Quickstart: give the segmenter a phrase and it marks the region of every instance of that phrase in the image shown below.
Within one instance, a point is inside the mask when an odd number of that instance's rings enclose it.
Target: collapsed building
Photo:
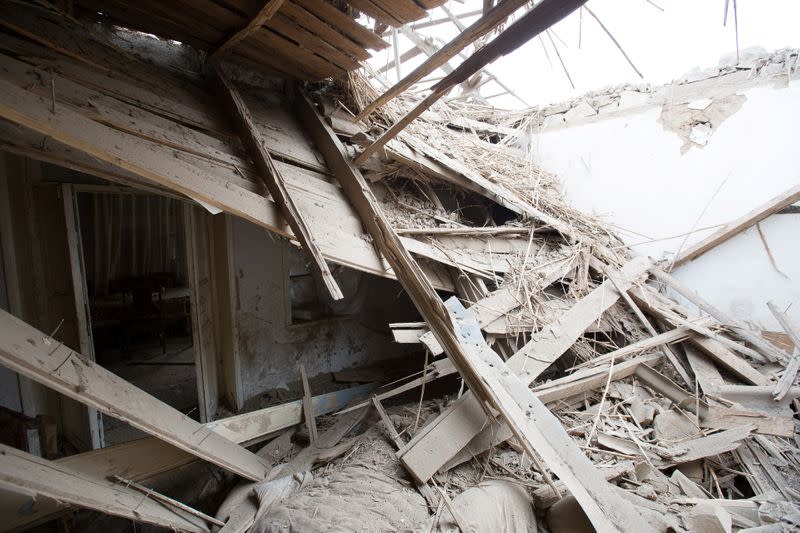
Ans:
[[[372,51],[388,47],[381,34],[427,16],[441,1],[271,1],[3,2],[0,20],[0,230],[3,271],[0,352],[3,410],[0,480],[3,529],[235,531],[789,531],[800,527],[797,429],[800,330],[783,308],[770,307],[784,332],[762,332],[703,298],[669,272],[800,200],[798,185],[719,229],[662,263],[631,250],[609,224],[569,205],[557,179],[523,151],[529,133],[648,105],[664,105],[663,123],[688,149],[703,145],[740,102],[730,84],[788,83],[797,67],[795,49],[683,80],[682,86],[725,75],[727,92],[707,94],[631,88],[588,95],[574,102],[516,113],[496,112],[477,92],[487,64],[549,28],[584,3],[542,0],[437,81],[423,100],[406,89],[503,24],[526,1],[487,2],[481,17],[450,43],[433,51],[420,39],[427,61],[381,94],[359,70]],[[441,101],[456,86],[473,100]],[[710,99],[701,110],[692,105],[701,95]],[[358,11],[376,22],[368,29]]]

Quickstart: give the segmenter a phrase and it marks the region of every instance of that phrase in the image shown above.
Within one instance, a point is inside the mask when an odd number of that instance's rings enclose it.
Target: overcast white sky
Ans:
[[[694,67],[709,67],[717,65],[720,55],[734,51],[736,46],[733,19],[733,0],[730,0],[727,26],[723,27],[724,0],[651,0],[664,11],[655,7],[646,0],[591,0],[587,5],[600,19],[620,43],[644,76],[644,82],[659,84],[668,82]],[[578,11],[554,27],[554,40],[575,85],[575,90],[570,86],[546,34],[543,39],[550,59],[545,55],[541,39],[536,38],[511,54],[496,61],[489,68],[529,104],[534,105],[560,101],[602,87],[630,82],[642,82],[597,23],[584,11],[580,25]],[[737,0],[740,49],[758,45],[770,51],[785,47],[800,47],[800,0]],[[419,30],[423,34],[449,41],[457,32],[452,23]],[[481,8],[481,0],[451,1],[446,4],[453,13],[464,13]],[[521,103],[503,96],[492,101],[500,107],[521,107]],[[389,52],[374,58],[371,63],[378,66],[385,65]],[[481,91],[484,96],[501,92],[497,86],[487,86]],[[418,58],[403,67],[403,75],[423,59]],[[446,16],[439,8],[431,13],[431,18],[436,19]],[[411,43],[401,38],[401,51],[409,50]],[[393,69],[385,75],[391,83],[397,79]],[[582,33],[581,49],[578,48],[579,25]],[[468,26],[478,18],[463,19]]]

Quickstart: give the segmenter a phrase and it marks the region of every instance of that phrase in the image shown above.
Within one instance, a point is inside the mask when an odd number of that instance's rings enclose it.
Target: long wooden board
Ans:
[[[272,201],[238,184],[235,174],[223,175],[204,165],[197,159],[177,157],[174,152],[154,142],[133,136],[95,122],[65,105],[57,105],[55,114],[51,112],[51,101],[5,80],[0,80],[0,116],[131,173],[197,200],[243,218],[285,237],[294,237]],[[297,202],[311,225],[326,259],[354,268],[386,277],[394,276],[366,239],[358,220],[337,187],[300,168],[276,162],[277,166],[284,175],[292,194],[297,194]],[[437,274],[435,270],[425,268],[435,287],[452,290],[452,282]],[[337,210],[337,216],[330,216],[333,209]]]
[[[679,254],[672,263],[672,268],[677,267],[700,256],[715,247],[751,227],[760,221],[788,206],[800,200],[800,185],[796,185],[765,203],[752,210],[741,217],[727,224],[709,236],[694,244]]]
[[[59,463],[40,458],[0,443],[0,487],[41,495],[63,502],[134,520],[148,523],[168,529],[202,533],[211,531],[205,521],[191,514],[173,507],[167,507],[122,484],[100,478],[92,478]]]
[[[128,423],[196,456],[254,481],[261,481],[269,473],[266,464],[259,457],[202,425],[67,347],[61,343],[4,311],[0,311],[0,362],[15,371],[72,398]]]
[[[487,422],[477,401],[471,394],[467,393],[434,421],[416,435],[399,455],[405,467],[419,480],[426,481],[480,433],[497,433],[497,426]],[[525,383],[530,384],[571,346],[601,314],[615,303],[620,296],[614,284],[608,279],[581,300],[558,320],[538,333],[507,362],[508,366],[521,377]],[[649,261],[643,258],[637,258],[625,265],[616,277],[618,285],[624,290],[631,286],[632,282],[649,268]]]
[[[58,459],[55,463],[93,479],[104,479],[114,475],[120,475],[138,482],[153,479],[166,472],[197,461],[195,456],[154,437],[148,437],[126,443]],[[251,445],[287,428],[302,423],[301,399],[211,422],[205,426],[224,437],[240,445]],[[68,507],[55,500],[44,497],[37,498],[31,512],[23,513],[19,510],[29,508],[30,497],[13,492],[0,491],[0,516],[4,517],[0,530],[19,530],[54,518]],[[365,397],[374,389],[374,385],[368,384],[316,396],[312,399],[315,413],[322,415],[341,409],[356,399]]]
[[[486,343],[474,318],[456,298],[452,297],[447,302],[447,308],[452,313],[469,362],[476,373],[485,384],[490,395],[486,398],[498,412],[519,442],[531,457],[541,456],[544,462],[559,478],[576,499],[597,531],[641,533],[655,531],[639,514],[633,505],[621,497],[605,479],[568,434],[559,421],[530,389],[522,377],[516,375]]]

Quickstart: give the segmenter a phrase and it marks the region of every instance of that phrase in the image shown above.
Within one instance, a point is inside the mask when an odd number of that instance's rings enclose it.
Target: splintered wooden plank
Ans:
[[[266,464],[256,455],[228,440],[86,358],[6,312],[0,310],[0,362],[17,372],[74,399],[130,424],[196,456],[254,481],[262,480],[268,473]]]
[[[259,12],[242,28],[232,35],[210,54],[211,57],[218,57],[230,51],[240,42],[256,31],[276,13],[284,3],[284,0],[267,0]]]
[[[0,487],[14,491],[45,496],[56,500],[105,513],[178,531],[186,531],[202,533],[210,531],[206,521],[174,507],[167,507],[122,484],[113,482],[101,477],[91,477],[58,463],[34,456],[0,443]]]
[[[425,481],[483,431],[487,433],[496,432],[496,427],[486,422],[486,417],[478,414],[480,410],[474,397],[468,392],[454,403],[453,407],[440,415],[435,423],[430,424],[416,435],[400,458],[408,470],[418,479]],[[609,279],[581,300],[558,320],[533,336],[531,340],[507,362],[508,366],[522,378],[524,382],[530,384],[571,346],[601,314],[615,303],[620,296],[614,284]],[[634,280],[645,272],[649,266],[649,261],[643,258],[637,258],[626,264],[617,276],[617,283],[623,291],[630,287]],[[493,439],[482,439],[489,442]]]
[[[191,463],[196,460],[195,456],[154,437],[148,437],[121,444],[65,457],[54,461],[59,465],[93,479],[105,479],[118,474],[137,481],[145,481],[156,477],[163,473]],[[302,422],[301,399],[290,402],[210,422],[206,426],[227,439],[243,445],[259,442],[270,435]],[[36,501],[31,513],[19,511],[30,505],[30,498],[10,493],[0,493],[0,516],[4,517],[4,527],[13,530],[19,530],[54,518],[68,507],[53,499],[40,497]],[[367,396],[375,387],[373,383],[313,397],[313,409],[318,415],[327,414],[343,408],[353,400]]]
[[[789,361],[782,376],[774,390],[774,396],[776,401],[783,399],[789,391],[791,387],[796,381],[798,370],[800,370],[800,328],[790,320],[785,311],[780,311],[775,304],[771,302],[767,302],[768,307],[792,341],[795,347],[794,352]]]
[[[259,171],[259,176],[281,211],[309,259],[312,266],[320,277],[333,300],[343,299],[343,294],[331,272],[307,222],[291,195],[283,177],[273,161],[265,146],[264,142],[248,108],[236,87],[231,83],[220,69],[215,68],[216,75],[222,87],[221,93],[243,135],[243,141],[252,156]]]
[[[705,354],[727,370],[748,383],[756,385],[767,385],[772,383],[770,379],[750,365],[747,361],[737,355],[713,338],[694,336],[688,339]],[[649,313],[674,327],[679,326],[682,321],[674,319],[677,315],[662,308],[652,302],[652,298],[658,295],[651,289],[646,292],[637,287],[629,291],[634,300]],[[688,312],[679,307],[687,316]]]
[[[681,252],[672,264],[672,269],[698,257],[713,248],[751,227],[760,221],[788,206],[800,200],[800,185],[796,185],[737,219],[727,224],[716,232]]]
[[[226,174],[216,169],[203,166],[197,158],[177,157],[175,151],[152,141],[124,133],[94,121],[65,104],[57,105],[55,113],[51,111],[52,100],[48,97],[36,95],[23,88],[24,79],[0,79],[0,116],[29,130],[48,136],[56,143],[60,143],[72,149],[66,153],[78,152],[189,197],[201,201],[247,220],[285,237],[292,238],[292,234],[273,201],[241,186],[235,172]],[[327,259],[346,266],[386,277],[394,276],[363,235],[363,228],[337,186],[313,177],[313,173],[294,166],[276,162],[300,208],[315,227],[314,232]],[[432,266],[425,265],[425,270],[438,288],[452,289],[452,282],[439,274]],[[44,79],[48,74],[36,68]],[[56,86],[64,82],[57,75]],[[15,138],[5,140],[13,145]]]
[[[586,2],[586,0],[542,0],[487,44],[472,54],[450,73],[431,87],[431,93],[396,122],[371,144],[364,149],[354,160],[357,165],[361,164],[390,140],[396,136],[409,124],[457,85],[467,80],[482,68],[498,58],[515,50],[527,42],[564,18]],[[357,119],[364,119],[363,112]]]
[[[450,42],[441,48],[420,66],[416,68],[390,89],[364,108],[355,120],[362,120],[379,107],[385,104],[409,88],[415,83],[441,66],[454,57],[465,48],[481,37],[487,34],[504,21],[515,11],[527,3],[527,0],[502,0],[482,17],[457,36]]]
[[[632,503],[622,498],[600,473],[568,434],[558,420],[529,388],[527,383],[513,372],[486,343],[474,318],[456,298],[452,296],[446,304],[454,319],[457,331],[472,371],[483,381],[489,394],[483,401],[488,401],[510,428],[517,440],[532,458],[540,456],[546,465],[564,484],[578,502],[597,531],[641,533],[655,531],[638,513]]]

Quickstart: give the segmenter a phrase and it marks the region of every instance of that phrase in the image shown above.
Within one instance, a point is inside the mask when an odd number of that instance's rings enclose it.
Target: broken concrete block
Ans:
[[[688,528],[692,531],[707,533],[731,533],[732,529],[732,518],[730,514],[720,506],[709,502],[704,502],[695,506],[685,518]]]
[[[635,493],[639,496],[652,501],[657,501],[657,496],[656,492],[654,488],[648,484],[643,484],[636,488]]]
[[[625,110],[644,106],[649,104],[651,100],[651,96],[650,93],[646,93],[635,91],[629,91],[627,90],[622,93],[618,106],[619,110]]]
[[[596,109],[584,100],[583,100],[576,105],[572,107],[570,110],[566,112],[564,116],[566,121],[570,121],[581,118],[584,118],[596,115],[597,113]]]
[[[670,492],[670,485],[669,478],[659,470],[644,461],[635,466],[636,479],[641,483],[645,483],[654,489],[656,493],[665,493]]]
[[[719,61],[718,66],[723,67],[740,66],[768,55],[767,50],[761,47],[754,46],[743,49],[739,51],[738,58],[736,52],[730,52],[721,56]]]

